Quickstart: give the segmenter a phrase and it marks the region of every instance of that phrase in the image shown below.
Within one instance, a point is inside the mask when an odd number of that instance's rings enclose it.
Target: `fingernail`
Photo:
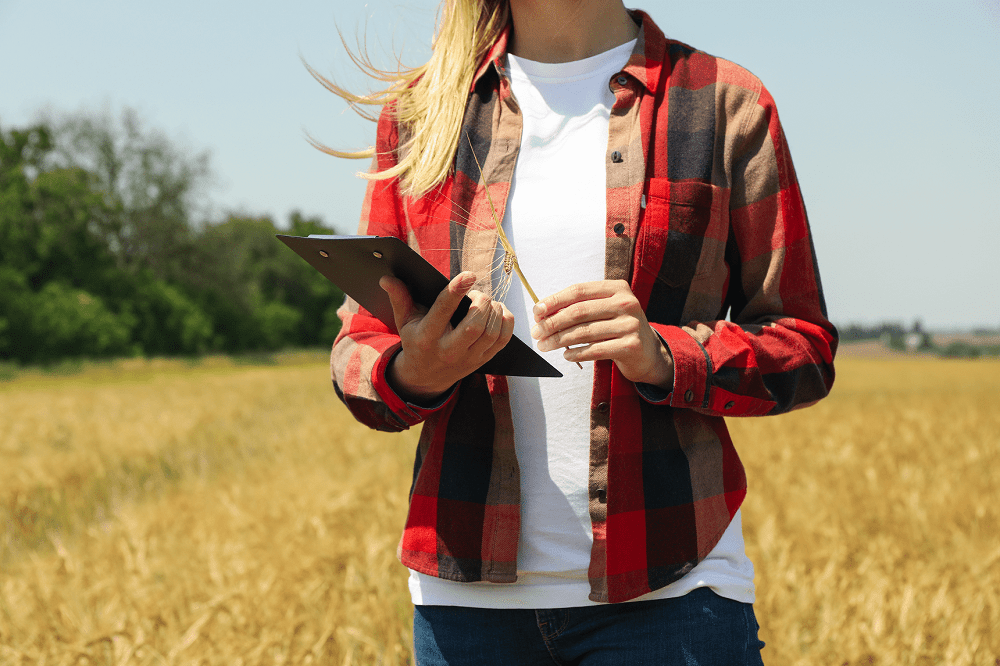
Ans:
[[[537,321],[542,317],[543,317],[547,309],[544,302],[537,302],[533,307],[532,311]]]
[[[541,331],[540,326],[536,325],[530,329],[530,334],[533,339],[540,339],[541,335]]]
[[[465,273],[461,278],[459,282],[459,287],[462,289],[467,289],[472,287],[475,282],[476,278],[475,274],[471,273]]]

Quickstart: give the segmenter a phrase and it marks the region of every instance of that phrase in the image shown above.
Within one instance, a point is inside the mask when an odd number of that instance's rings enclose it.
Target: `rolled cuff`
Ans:
[[[371,377],[373,388],[385,403],[387,408],[405,423],[408,427],[421,423],[432,414],[444,407],[456,393],[457,383],[430,405],[422,405],[406,401],[397,394],[386,378],[386,372],[389,365],[402,348],[401,341],[383,351],[373,369]]]
[[[641,397],[654,404],[662,404],[680,408],[703,408],[708,407],[711,369],[711,363],[707,352],[701,344],[680,327],[657,324],[651,324],[669,350],[674,362],[674,378],[672,390],[668,393],[663,388],[645,384],[636,384]]]

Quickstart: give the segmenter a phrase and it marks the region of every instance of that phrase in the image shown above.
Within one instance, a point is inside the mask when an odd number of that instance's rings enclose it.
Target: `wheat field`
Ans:
[[[0,664],[409,664],[411,633],[405,571],[394,556],[402,525],[417,433],[377,434],[355,424],[333,394],[324,361],[308,354],[268,366],[247,367],[226,363],[127,362],[66,377],[27,375],[0,384]],[[757,572],[757,611],[766,664],[1000,664],[1000,362],[842,358],[833,395],[816,406],[782,417],[730,421],[751,484],[744,511],[745,542]]]

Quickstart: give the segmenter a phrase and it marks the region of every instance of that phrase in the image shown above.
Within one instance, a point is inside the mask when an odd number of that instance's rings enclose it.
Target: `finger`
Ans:
[[[488,318],[485,334],[494,338],[498,335],[502,327],[503,313],[503,303],[493,302]]]
[[[615,360],[624,352],[623,345],[619,339],[613,339],[591,344],[566,348],[562,356],[568,361],[580,363],[588,361],[609,360]]]
[[[530,332],[531,337],[537,340],[542,340],[569,328],[589,322],[609,320],[619,316],[622,310],[617,300],[607,297],[598,299],[593,299],[577,302],[560,310],[548,317],[543,318],[534,325]]]
[[[417,308],[408,289],[403,282],[393,276],[383,276],[379,282],[380,287],[387,293],[392,309],[397,332],[401,331],[405,326],[423,315],[423,311]]]
[[[501,332],[503,324],[503,304],[496,302],[490,302],[485,319],[484,329],[478,339],[473,342],[470,348],[470,353],[478,355],[482,355],[492,348]]]
[[[681,328],[695,339],[702,343],[706,342],[708,339],[714,332],[713,328],[704,323],[696,321],[691,321],[685,326]]]
[[[445,345],[463,352],[473,347],[486,330],[493,304],[490,298],[481,292],[471,291],[469,295],[471,302],[468,312],[462,320],[453,331],[446,335],[443,341]]]
[[[450,327],[450,321],[463,297],[467,294],[475,282],[475,274],[466,271],[461,273],[451,280],[448,285],[437,297],[424,319],[424,324],[429,335],[436,339],[444,336]]]
[[[623,281],[605,281],[577,283],[541,300],[535,304],[532,311],[536,322],[575,303],[596,298],[605,298],[619,292],[623,285],[628,289],[628,284]]]
[[[503,304],[500,318],[501,326],[499,334],[491,347],[485,353],[487,360],[492,358],[509,343],[513,335],[515,320],[513,315]]]
[[[593,343],[620,337],[633,332],[626,323],[617,319],[600,321],[589,321],[558,331],[553,334],[538,341],[537,348],[541,351],[549,351],[563,347]]]

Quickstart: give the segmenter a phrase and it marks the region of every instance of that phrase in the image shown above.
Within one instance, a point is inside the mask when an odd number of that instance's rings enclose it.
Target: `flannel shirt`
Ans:
[[[605,163],[607,171],[606,278],[626,280],[674,359],[675,375],[672,391],[626,381],[611,361],[596,361],[592,398],[589,485],[593,541],[589,573],[592,601],[620,603],[679,580],[712,550],[746,496],[746,477],[722,417],[777,414],[821,400],[833,385],[837,332],[828,320],[804,206],[773,100],[758,79],[741,67],[666,38],[645,13],[632,12],[642,29],[627,65],[608,82],[616,98],[611,114]],[[517,576],[520,484],[506,377],[475,373],[461,380],[436,406],[405,403],[386,383],[385,368],[401,347],[398,335],[348,298],[339,312],[343,325],[330,355],[335,391],[358,420],[380,430],[399,431],[422,422],[405,527],[397,553],[403,564],[419,572],[457,581],[514,582]],[[474,288],[492,294],[491,265],[497,240],[486,187],[502,219],[519,148],[521,118],[505,69],[506,31],[481,64],[469,94],[453,172],[441,186],[417,198],[402,197],[396,180],[369,183],[358,233],[401,238],[448,277],[467,269],[479,277]],[[387,108],[378,122],[374,169],[383,170],[395,164],[406,133]]]

